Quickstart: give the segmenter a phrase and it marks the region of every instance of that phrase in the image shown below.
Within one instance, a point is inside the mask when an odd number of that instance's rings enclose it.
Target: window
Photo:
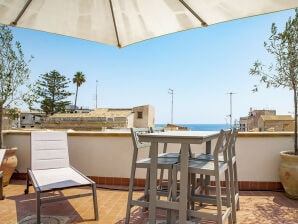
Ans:
[[[137,117],[138,119],[142,119],[143,117],[143,112],[137,112]]]

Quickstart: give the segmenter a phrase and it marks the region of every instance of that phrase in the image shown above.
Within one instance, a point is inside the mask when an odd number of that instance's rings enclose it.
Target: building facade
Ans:
[[[254,110],[250,109],[250,110],[247,117],[240,117],[239,123],[239,127],[240,131],[258,132],[267,131],[293,131],[294,129],[294,120],[291,115],[276,115],[276,110]]]
[[[22,128],[39,128],[41,125],[41,121],[44,116],[45,118],[45,113],[38,111],[22,111],[20,112],[19,123],[20,121],[19,127]]]
[[[276,116],[268,115],[263,115],[259,118],[258,123],[259,132],[260,131],[293,131],[293,128],[294,120],[291,115],[274,115]]]
[[[239,131],[243,132],[247,132],[248,130],[248,124],[247,126],[248,122],[248,118],[247,116],[245,117],[240,117],[239,122]]]
[[[134,114],[133,118],[133,122],[131,126],[128,128],[133,127],[137,127],[135,128],[144,127],[154,127],[155,123],[155,110],[153,106],[151,105],[144,105],[146,106],[142,106],[134,107],[132,110]]]
[[[248,116],[247,123],[247,130],[250,131],[260,131],[259,129],[258,122],[261,116],[264,115],[276,115],[276,110],[265,110],[267,109],[259,110],[254,110],[250,109]]]
[[[99,108],[93,111],[86,113],[67,113],[55,114],[51,116],[44,118],[41,123],[41,128],[54,129],[62,129],[85,130],[89,130],[100,131],[108,129],[124,129],[134,127],[150,127],[154,126],[155,114],[153,106],[149,105],[145,105],[132,108]]]

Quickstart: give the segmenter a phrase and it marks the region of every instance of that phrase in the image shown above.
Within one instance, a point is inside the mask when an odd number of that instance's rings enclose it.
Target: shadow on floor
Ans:
[[[35,193],[31,193],[27,194],[23,194],[14,196],[7,197],[7,199],[16,201],[15,202],[17,215],[17,220],[18,222],[27,217],[32,215],[36,215],[36,200]],[[51,203],[43,204],[41,208],[41,214],[44,215],[67,216],[73,219],[78,222],[83,221],[81,217],[67,200],[63,200],[65,201],[60,201]],[[56,192],[47,193],[43,193],[43,198],[54,198],[63,196],[63,193],[60,191],[54,191]]]
[[[296,224],[298,219],[298,200],[293,200],[286,197],[284,192],[260,191],[256,191],[252,192],[248,191],[240,191],[240,209],[237,213],[240,218],[238,223],[269,223],[276,224],[274,223],[292,224]]]

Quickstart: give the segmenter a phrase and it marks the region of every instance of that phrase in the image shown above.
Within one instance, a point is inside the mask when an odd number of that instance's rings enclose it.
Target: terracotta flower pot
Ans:
[[[9,149],[6,149],[5,155],[0,168],[0,171],[3,171],[3,186],[7,186],[9,183],[11,177],[16,167],[18,162],[17,158],[15,154],[17,150],[17,148],[13,148]]]
[[[294,155],[294,151],[284,151],[280,152],[281,159],[281,163],[279,169],[279,174],[281,181],[282,184],[288,197],[294,199],[298,200],[298,155]]]

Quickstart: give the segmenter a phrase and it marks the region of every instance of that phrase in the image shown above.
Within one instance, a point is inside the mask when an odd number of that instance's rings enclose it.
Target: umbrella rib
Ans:
[[[108,1],[110,2],[110,6],[113,20],[114,26],[115,31],[118,44],[118,47],[121,48],[121,45],[119,41],[119,37],[117,29],[117,27],[114,14],[112,0]]]
[[[205,27],[209,25],[194,11],[184,0],[179,0],[185,7],[186,9],[190,11],[190,13],[194,15],[201,23],[202,26]]]
[[[15,20],[12,22],[11,21],[11,25],[15,26],[15,24],[16,26],[19,20],[22,16],[32,1],[33,0],[27,0],[26,4],[24,6],[20,12],[19,13]]]

